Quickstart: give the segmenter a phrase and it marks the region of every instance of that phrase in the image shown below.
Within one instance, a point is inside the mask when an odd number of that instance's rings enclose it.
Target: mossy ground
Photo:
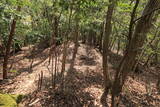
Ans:
[[[18,95],[4,94],[0,94],[0,107],[18,107],[18,103],[22,100],[23,96],[24,95]]]

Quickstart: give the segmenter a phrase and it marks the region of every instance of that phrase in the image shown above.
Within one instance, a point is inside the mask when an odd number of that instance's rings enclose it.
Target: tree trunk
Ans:
[[[156,86],[157,84],[157,89],[160,94],[160,74],[159,74],[157,83]]]
[[[88,42],[87,40],[88,44],[88,45],[92,46],[92,45],[93,41],[92,43],[93,37],[92,38],[93,34],[92,36],[92,30],[89,30],[88,35]]]
[[[112,90],[112,107],[115,107],[115,103],[118,104],[117,101],[118,103],[119,96],[121,92],[125,81],[128,74],[131,70],[134,64],[136,57],[139,53],[140,52],[145,40],[146,40],[147,33],[151,27],[151,24],[153,16],[154,10],[160,6],[160,1],[158,0],[149,0],[149,1],[146,6],[142,14],[142,16],[137,23],[136,27],[131,40],[127,47],[128,47],[126,51],[125,55],[122,60],[117,71],[113,85]],[[115,100],[115,99],[117,99],[116,103]]]
[[[74,48],[72,57],[70,66],[69,71],[72,71],[74,67],[75,60],[78,49],[79,44],[78,39],[79,41],[79,20],[76,16],[76,25],[74,35],[73,39],[74,37]]]
[[[68,28],[64,35],[65,35],[64,39],[63,48],[63,53],[62,60],[62,64],[61,68],[62,66],[61,73],[61,82],[62,92],[64,89],[64,74],[66,65],[67,53],[67,49],[69,44],[68,43],[68,37],[71,29],[70,26],[71,28],[70,24],[71,25],[72,11],[73,8],[71,6],[70,11],[68,23]]]
[[[3,66],[3,79],[6,79],[7,78],[7,74],[8,66],[7,68],[8,64],[8,60],[10,55],[10,47],[11,49],[12,42],[15,32],[16,27],[16,23],[17,19],[15,19],[17,18],[13,19],[11,26],[10,34],[8,35],[8,39],[6,47],[4,59]],[[17,11],[20,11],[20,6],[18,6]]]
[[[103,33],[104,27],[104,21],[101,26],[101,31],[99,39],[99,49],[100,53],[102,50],[102,43],[103,39],[102,41],[103,37]]]
[[[115,0],[109,0],[110,4],[109,4],[107,13],[106,14],[106,20],[104,34],[103,49],[103,69],[104,81],[105,87],[103,95],[101,97],[101,103],[106,106],[107,106],[107,102],[106,101],[109,90],[111,87],[111,80],[110,75],[108,71],[108,63],[109,47],[109,41],[110,35],[112,31],[112,23],[111,25],[112,17],[115,5]]]
[[[57,47],[58,43],[57,45],[58,40],[57,42],[56,37],[58,37],[58,19],[56,15],[54,18],[54,28],[52,38],[53,41],[52,44],[51,48],[53,45],[53,49],[51,53],[52,55],[51,54],[52,60],[52,62],[53,63],[53,53],[55,58],[54,69],[54,75],[53,72],[53,68],[52,68],[52,79],[53,85],[52,83],[53,89],[55,89],[56,83],[57,67]],[[53,67],[53,64],[52,63],[52,66]]]
[[[94,43],[92,43],[94,47],[96,47],[96,43],[97,39],[96,36],[96,32],[93,32],[92,37],[93,37],[93,41],[92,42]]]

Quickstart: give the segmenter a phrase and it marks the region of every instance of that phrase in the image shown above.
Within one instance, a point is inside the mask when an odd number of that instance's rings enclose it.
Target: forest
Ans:
[[[0,107],[160,107],[160,0],[0,0]]]

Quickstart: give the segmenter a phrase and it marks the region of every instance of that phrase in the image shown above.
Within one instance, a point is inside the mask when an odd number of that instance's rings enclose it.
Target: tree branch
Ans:
[[[142,18],[147,16],[160,9],[160,7],[154,9],[153,10],[146,14],[140,17],[133,21],[135,24],[138,20],[142,19]]]

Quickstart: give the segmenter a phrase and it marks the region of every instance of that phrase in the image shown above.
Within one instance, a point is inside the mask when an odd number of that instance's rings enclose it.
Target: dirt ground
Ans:
[[[14,56],[12,56],[10,60],[10,64],[13,63],[11,71],[18,71],[16,72],[10,72],[9,75],[10,79],[4,81],[0,83],[0,88],[1,92],[9,93],[14,94],[20,94],[27,95],[19,106],[26,107],[102,107],[100,102],[100,98],[103,92],[103,86],[102,63],[102,56],[100,52],[94,48],[90,46],[82,44],[79,45],[78,50],[75,54],[77,56],[74,56],[74,44],[71,43],[67,49],[67,55],[66,67],[63,84],[63,91],[62,89],[58,75],[56,77],[56,85],[55,89],[52,89],[52,63],[49,64],[49,48],[45,49],[36,49],[36,48],[32,50],[28,47],[24,47],[21,52],[19,52]],[[151,69],[144,72],[140,74],[133,74],[129,76],[127,81],[123,90],[122,99],[120,106],[123,107],[160,107],[160,96],[157,91],[156,88],[157,75],[158,69]],[[115,54],[116,53],[111,53],[110,58],[109,68],[110,72],[115,73],[115,68],[118,64],[121,58],[121,57]],[[62,47],[59,47],[59,51],[58,56],[59,56],[59,60],[57,64],[57,75],[61,71]],[[43,71],[43,77],[41,90],[38,88],[39,76]],[[110,105],[110,95],[108,102]],[[55,63],[55,59],[53,59],[53,63]]]

